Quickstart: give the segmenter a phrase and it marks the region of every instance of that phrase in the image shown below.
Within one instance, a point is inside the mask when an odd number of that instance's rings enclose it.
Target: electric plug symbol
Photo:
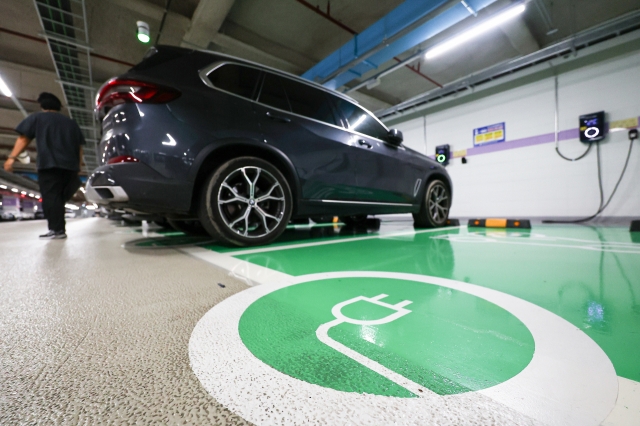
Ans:
[[[380,294],[380,295],[370,298],[363,296],[359,296],[337,304],[332,309],[332,313],[336,319],[342,322],[358,325],[379,325],[391,322],[412,312],[411,311],[403,308],[413,302],[406,300],[393,305],[380,301],[389,296],[385,294]],[[348,305],[353,304],[360,301],[364,301],[397,311],[387,316],[376,320],[362,320],[349,318],[342,313],[342,309]]]
[[[359,296],[339,303],[334,306],[331,311],[333,315],[336,319],[327,323],[320,325],[316,331],[316,336],[321,342],[375,372],[403,387],[418,396],[426,396],[425,393],[430,394],[434,394],[424,387],[391,370],[375,361],[351,349],[331,338],[328,334],[330,329],[341,324],[346,323],[363,326],[376,326],[389,323],[398,319],[412,312],[404,308],[413,301],[405,300],[394,305],[381,301],[389,295],[381,294],[374,297]],[[350,318],[342,313],[342,309],[347,306],[361,301],[367,302],[395,311],[381,319],[367,320]]]

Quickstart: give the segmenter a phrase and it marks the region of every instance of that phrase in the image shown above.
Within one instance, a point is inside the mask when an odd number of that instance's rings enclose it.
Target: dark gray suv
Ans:
[[[402,145],[402,133],[393,129],[389,130],[373,115],[347,96],[295,76],[236,58],[215,53],[164,46],[151,49],[142,62],[125,74],[110,80],[101,87],[96,99],[96,110],[102,120],[102,136],[97,153],[102,164],[88,179],[86,194],[88,199],[103,206],[125,210],[139,215],[162,216],[175,225],[196,224],[223,243],[246,246],[270,243],[282,233],[291,219],[337,215],[350,223],[371,214],[413,213],[416,225],[422,227],[443,226],[446,222],[451,202],[451,182],[445,170],[435,161]]]

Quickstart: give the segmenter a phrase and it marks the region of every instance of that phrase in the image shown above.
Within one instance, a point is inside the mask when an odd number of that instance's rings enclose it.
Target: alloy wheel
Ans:
[[[276,229],[284,217],[286,206],[286,202],[283,188],[280,182],[273,175],[263,168],[252,166],[237,168],[227,175],[218,190],[217,199],[218,208],[222,219],[229,230],[245,238],[260,238],[268,235]]]
[[[438,223],[442,223],[447,219],[449,210],[450,202],[447,189],[443,184],[439,182],[433,186],[431,191],[428,195],[428,209],[429,215],[434,222]]]

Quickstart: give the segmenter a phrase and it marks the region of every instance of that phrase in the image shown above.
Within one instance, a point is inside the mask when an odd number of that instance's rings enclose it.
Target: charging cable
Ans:
[[[631,129],[628,134],[630,145],[629,143],[629,148],[625,163],[620,176],[611,194],[605,204],[604,198],[602,185],[600,149],[599,143],[595,142],[597,145],[597,157],[598,179],[600,195],[600,204],[596,213],[588,217],[575,220],[569,220],[565,221],[561,220],[546,220],[542,223],[580,223],[588,221],[594,218],[604,211],[609,204],[617,190],[620,183],[626,171],[630,158],[634,140],[638,139],[638,129]],[[581,156],[576,159],[582,158],[589,151],[590,147],[582,156]],[[559,155],[563,158],[568,159],[561,155],[558,150]]]

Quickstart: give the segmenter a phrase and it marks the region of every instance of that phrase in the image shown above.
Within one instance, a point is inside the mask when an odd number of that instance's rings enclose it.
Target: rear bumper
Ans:
[[[122,163],[111,165],[107,165],[97,168],[87,181],[85,196],[89,201],[105,207],[125,209],[139,212],[160,213],[188,213],[191,205],[192,185],[187,182],[167,178],[161,175],[148,166],[142,163]]]

